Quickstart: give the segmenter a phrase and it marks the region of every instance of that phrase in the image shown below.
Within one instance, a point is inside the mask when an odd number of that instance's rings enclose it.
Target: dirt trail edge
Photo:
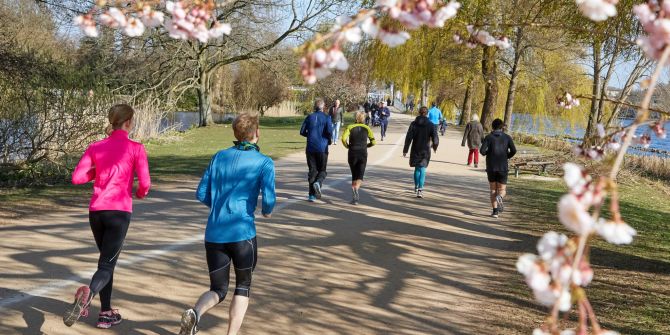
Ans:
[[[343,145],[331,146],[329,169],[322,202],[308,203],[304,152],[276,161],[278,201],[277,210],[271,219],[257,218],[259,259],[252,286],[252,302],[241,332],[248,335],[269,334],[507,334],[530,333],[529,326],[522,323],[533,312],[524,299],[515,298],[507,281],[514,277],[514,261],[531,236],[506,229],[506,214],[499,219],[490,218],[486,177],[481,163],[479,170],[466,167],[467,149],[460,147],[461,132],[448,130],[428,169],[424,200],[414,198],[412,172],[407,159],[402,157],[404,135],[411,118],[394,114],[387,139],[369,151],[369,166],[358,207],[351,204],[350,176]],[[45,213],[17,222],[0,226],[0,334],[176,334],[181,310],[190,306],[209,285],[202,238],[208,210],[193,198],[198,179],[177,184],[157,185],[146,201],[136,201],[131,226],[114,282],[113,308],[118,308],[126,320],[110,330],[94,329],[100,301],[94,301],[90,316],[69,329],[62,324],[61,315],[77,285],[87,284],[98,261],[88,222],[86,203],[77,209]],[[231,288],[225,302],[201,320],[201,334],[219,334],[225,331]]]

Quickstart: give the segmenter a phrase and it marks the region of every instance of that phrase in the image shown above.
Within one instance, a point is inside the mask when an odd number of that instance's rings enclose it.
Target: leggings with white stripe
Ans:
[[[111,310],[111,300],[114,270],[122,249],[128,228],[130,223],[131,213],[129,212],[113,210],[106,210],[102,211],[93,211],[89,212],[89,216],[90,226],[94,236],[96,244],[100,253],[98,264],[98,268],[92,278],[89,286],[93,296],[99,293],[101,301],[101,311],[107,311]]]
[[[255,269],[257,258],[257,246],[256,237],[248,240],[226,243],[219,243],[205,242],[206,255],[210,279],[210,290],[218,294],[220,302],[224,300],[228,290],[231,263],[233,265],[236,277],[236,285],[234,295],[239,295],[249,297],[253,270]]]

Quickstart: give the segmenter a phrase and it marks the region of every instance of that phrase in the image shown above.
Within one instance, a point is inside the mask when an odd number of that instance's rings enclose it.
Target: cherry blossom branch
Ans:
[[[598,99],[630,107],[638,109],[643,108],[641,107],[643,106],[634,104],[617,99],[609,98],[604,96],[602,97],[598,97]],[[654,112],[670,116],[670,112],[662,110],[656,108],[648,107],[648,111]],[[579,94],[581,95],[576,95],[575,98],[582,98],[589,99],[589,100],[593,98],[593,95],[587,94]]]
[[[622,165],[624,156],[632,141],[635,132],[638,126],[648,118],[650,103],[659,78],[666,63],[670,55],[670,47],[666,46],[663,51],[659,60],[656,68],[650,79],[648,88],[642,101],[641,107],[633,124],[628,130],[624,138],[620,151],[616,157],[610,173],[610,179],[614,181],[615,180]]]

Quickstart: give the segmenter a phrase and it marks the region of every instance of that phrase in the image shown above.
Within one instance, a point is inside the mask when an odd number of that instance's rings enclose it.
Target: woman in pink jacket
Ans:
[[[82,184],[93,181],[93,193],[89,208],[89,222],[95,241],[100,253],[97,270],[93,276],[89,286],[82,286],[76,291],[74,304],[66,312],[62,320],[67,326],[71,326],[82,316],[86,317],[91,300],[96,294],[100,293],[101,307],[97,327],[108,328],[121,322],[121,315],[111,307],[111,299],[114,269],[123,245],[130,221],[132,209],[132,192],[135,174],[140,182],[134,195],[140,199],[147,196],[150,186],[150,178],[146,153],[143,145],[129,139],[128,134],[132,129],[134,110],[126,103],[112,106],[108,113],[109,125],[107,129],[108,137],[92,144],[88,147],[74,171],[72,177],[73,184]]]

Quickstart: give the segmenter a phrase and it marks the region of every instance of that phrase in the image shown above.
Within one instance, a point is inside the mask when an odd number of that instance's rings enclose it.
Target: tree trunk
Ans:
[[[514,53],[514,58],[512,66],[510,75],[511,75],[507,94],[507,98],[505,106],[504,121],[506,129],[511,129],[511,121],[514,105],[517,82],[517,79],[519,71],[519,64],[521,59],[522,53],[521,46],[521,42],[523,38],[523,27],[516,28],[517,29]]]
[[[201,127],[205,127],[211,124],[213,124],[213,120],[211,110],[211,105],[212,99],[209,85],[208,74],[202,71],[198,79],[198,86],[197,90],[198,98],[199,125]]]
[[[496,56],[497,48],[494,46],[483,46],[482,71],[485,83],[485,96],[480,119],[485,131],[491,131],[491,126],[496,110],[496,106],[498,93],[497,72]]]
[[[421,92],[421,107],[426,106],[427,106],[428,94],[428,84],[427,80],[424,79],[422,83]]]
[[[472,94],[473,80],[469,78],[467,85],[463,102],[460,121],[459,120],[459,125],[464,125],[469,122],[471,117],[472,99]]]
[[[595,41],[592,46],[593,54],[593,74],[592,95],[590,112],[587,126],[584,137],[584,144],[589,145],[591,141],[590,140],[596,128],[599,99],[600,89],[601,83],[600,79],[601,61],[601,56],[602,50],[600,41]]]

